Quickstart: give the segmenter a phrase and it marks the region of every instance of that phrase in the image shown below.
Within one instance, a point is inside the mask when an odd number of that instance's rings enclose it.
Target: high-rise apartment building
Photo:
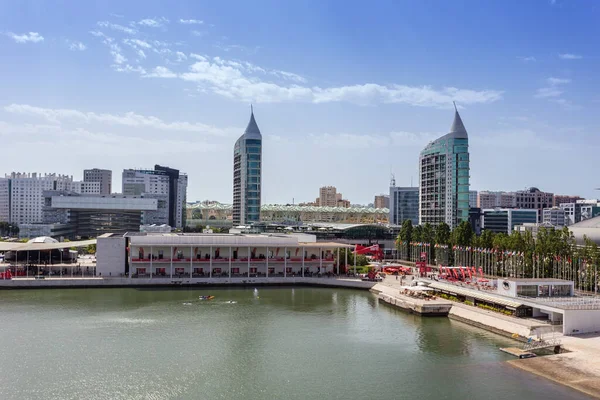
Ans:
[[[552,207],[554,200],[554,193],[542,192],[538,188],[532,187],[527,190],[516,192],[516,207],[520,209],[534,209],[538,211],[538,222],[542,222],[543,209]]]
[[[103,169],[94,168],[84,170],[83,177],[83,182],[100,182],[100,194],[112,194],[112,171]]]
[[[374,208],[389,208],[390,206],[390,197],[389,195],[385,195],[381,194],[383,195],[376,195],[374,199]]]
[[[248,224],[260,221],[262,174],[262,136],[253,114],[252,109],[250,120],[244,133],[236,142],[234,147],[233,190],[233,225]]]
[[[389,213],[389,224],[400,225],[406,220],[411,220],[413,225],[417,225],[419,222],[419,187],[398,187],[392,186],[390,189],[390,194],[389,198],[390,202]]]
[[[482,209],[503,208],[516,208],[516,193],[512,192],[496,191],[480,191],[477,196],[477,207]]]
[[[42,223],[42,208],[44,204],[43,193],[46,190],[72,190],[81,182],[74,182],[72,176],[53,174],[47,174],[43,175],[36,173],[16,173],[14,172],[0,179],[0,220],[18,225],[25,224]]]
[[[566,203],[575,203],[580,200],[585,200],[579,196],[561,195],[554,195],[553,204],[554,207],[559,207],[561,204]]]
[[[184,228],[186,216],[185,208],[187,193],[188,176],[182,173],[178,170],[156,164],[154,170],[141,170],[127,169],[123,171],[122,180],[122,187],[123,195],[129,196],[150,195],[166,195],[165,201],[167,201],[168,215],[168,223],[171,227],[178,228]]]
[[[342,193],[338,193],[335,186],[324,186],[319,189],[319,197],[316,198],[315,202],[315,206],[330,207],[337,207],[348,208],[352,205],[349,200],[343,199]]]
[[[460,116],[456,109],[454,119],[449,133],[428,144],[420,154],[419,165],[420,198],[419,213],[419,224],[429,223],[435,225],[445,222],[452,228],[456,227],[460,222],[469,220],[469,166],[468,135]]]

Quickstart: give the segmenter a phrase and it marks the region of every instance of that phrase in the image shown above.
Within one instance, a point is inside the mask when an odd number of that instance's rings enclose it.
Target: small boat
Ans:
[[[203,296],[199,296],[199,299],[202,300],[211,300],[215,298],[215,296],[211,295],[207,295]]]
[[[237,302],[238,301],[234,301],[230,300],[225,303],[230,304],[236,304]]]
[[[186,302],[187,303],[183,303],[183,305],[188,306],[192,305],[192,303]]]

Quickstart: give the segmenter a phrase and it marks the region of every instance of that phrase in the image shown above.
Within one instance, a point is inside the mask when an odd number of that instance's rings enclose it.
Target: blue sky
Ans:
[[[417,182],[418,153],[429,141],[447,132],[453,119],[452,101],[456,100],[470,137],[471,185],[474,190],[518,190],[531,186],[556,193],[598,197],[594,172],[599,146],[600,68],[598,44],[600,3],[593,1],[540,0],[536,1],[307,1],[252,1],[101,1],[25,1],[0,3],[0,44],[4,61],[0,65],[0,140],[3,148],[0,171],[68,173],[81,180],[83,168],[100,167],[114,170],[113,187],[120,188],[120,175],[123,168],[150,167],[159,162],[189,173],[188,200],[212,199],[232,202],[232,147],[248,122],[250,102],[263,135],[263,203],[289,203],[315,200],[319,186],[334,185],[353,203],[371,203],[375,194],[387,193],[392,170],[399,186]]]

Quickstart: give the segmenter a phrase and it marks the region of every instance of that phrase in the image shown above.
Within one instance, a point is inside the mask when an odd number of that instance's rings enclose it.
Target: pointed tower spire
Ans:
[[[251,113],[250,120],[244,133],[246,137],[246,138],[250,138],[261,139],[261,133],[255,120],[255,118],[253,112],[253,106],[251,103]]]
[[[453,102],[455,109],[455,113],[454,120],[451,127],[450,132],[454,137],[459,138],[468,138],[468,135],[459,113],[455,102]]]

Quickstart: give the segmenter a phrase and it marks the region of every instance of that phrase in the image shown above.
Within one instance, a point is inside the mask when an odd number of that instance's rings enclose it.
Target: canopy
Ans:
[[[62,249],[74,247],[86,247],[93,244],[96,244],[96,239],[90,239],[92,240],[74,241],[69,242],[49,243],[31,243],[9,242],[0,242],[0,251],[38,251],[58,249]]]

